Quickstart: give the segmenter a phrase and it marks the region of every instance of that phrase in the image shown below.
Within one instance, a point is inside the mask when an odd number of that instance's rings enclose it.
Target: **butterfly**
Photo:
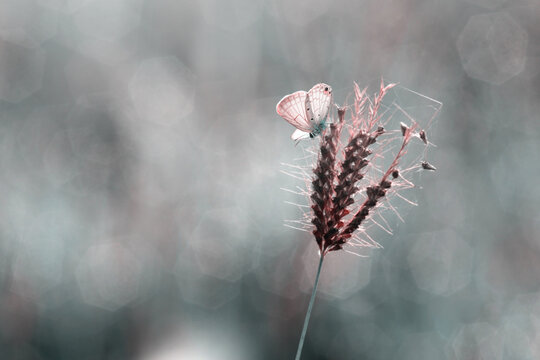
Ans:
[[[282,98],[278,103],[276,107],[277,113],[285,120],[296,128],[291,137],[295,141],[308,138],[313,138],[320,134],[326,127],[326,121],[332,102],[332,89],[328,84],[320,83],[312,87],[308,92],[304,91],[297,91]]]

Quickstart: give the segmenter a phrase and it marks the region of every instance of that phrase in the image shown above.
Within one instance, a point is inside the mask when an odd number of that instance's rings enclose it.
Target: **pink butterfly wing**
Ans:
[[[328,85],[323,83],[319,83],[314,86],[309,90],[308,95],[309,102],[306,103],[306,110],[309,103],[311,104],[310,113],[310,121],[312,116],[314,124],[318,124],[326,119],[332,102],[332,88]]]
[[[294,126],[298,129],[305,132],[311,132],[311,125],[306,116],[306,101],[307,93],[304,91],[298,91],[288,95],[281,99],[277,105],[276,110],[279,115],[289,123]]]

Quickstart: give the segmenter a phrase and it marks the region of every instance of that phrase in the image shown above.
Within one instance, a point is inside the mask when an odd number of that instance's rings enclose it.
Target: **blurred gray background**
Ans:
[[[540,189],[534,184],[540,175],[540,2],[533,0],[266,1],[260,0],[0,0],[0,359],[203,359],[293,359],[317,264],[316,245],[310,235],[284,227],[284,220],[299,217],[289,194],[279,189],[296,183],[280,172],[281,164],[302,155],[289,138],[293,128],[275,114],[275,104],[285,94],[323,82],[333,85],[339,104],[356,81],[362,86],[382,77],[445,103],[429,138],[435,145],[428,158],[439,170],[419,179],[418,206],[407,210],[394,235],[377,239],[385,248],[361,258],[342,252],[329,255],[307,337],[303,359],[540,359]]]

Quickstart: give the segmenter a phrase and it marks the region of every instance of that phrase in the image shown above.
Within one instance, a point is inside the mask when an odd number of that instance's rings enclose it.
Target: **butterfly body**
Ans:
[[[290,94],[281,99],[276,108],[277,113],[289,123],[297,128],[290,137],[296,141],[307,138],[313,138],[322,133],[326,126],[326,121],[332,102],[332,89],[328,84],[320,83],[311,88],[308,92],[300,91]]]
[[[323,132],[326,127],[327,124],[325,120],[323,121],[322,121],[317,125],[315,127],[309,134],[310,138],[313,138],[319,135]]]

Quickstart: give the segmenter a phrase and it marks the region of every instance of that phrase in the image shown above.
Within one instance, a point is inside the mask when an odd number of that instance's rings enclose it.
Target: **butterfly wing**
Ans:
[[[319,83],[312,87],[307,94],[307,97],[305,105],[306,109],[306,113],[308,116],[308,120],[312,123],[310,128],[316,128],[319,123],[325,122],[332,103],[332,88],[328,85],[323,83]]]
[[[306,115],[306,107],[305,107],[307,95],[306,91],[299,91],[288,95],[281,99],[276,106],[276,110],[279,115],[289,123],[301,131],[310,133],[311,125]]]
[[[291,136],[291,139],[295,141],[298,141],[304,139],[310,138],[310,134],[311,133],[302,131],[303,130],[296,129]]]
[[[306,115],[307,119],[310,124],[310,128],[314,129],[317,123],[315,119],[312,106],[310,97],[308,92],[305,101],[305,105]]]

